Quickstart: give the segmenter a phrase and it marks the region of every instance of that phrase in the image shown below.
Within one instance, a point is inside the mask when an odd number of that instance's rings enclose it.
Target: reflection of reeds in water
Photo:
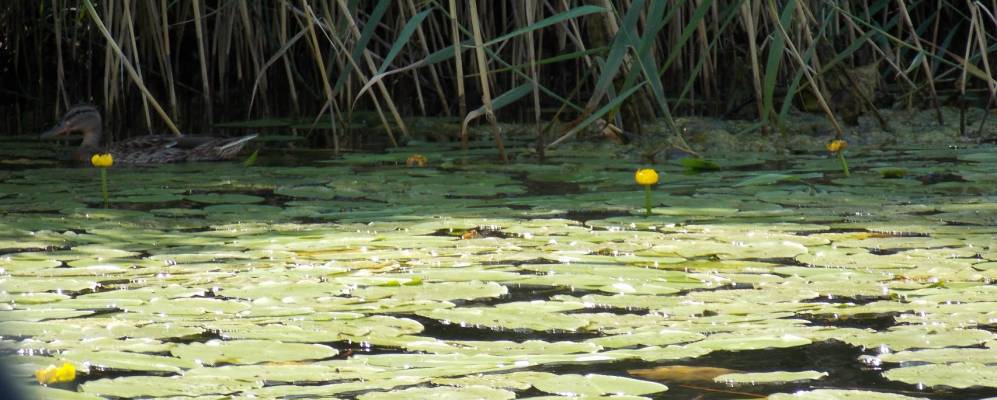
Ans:
[[[541,142],[557,144],[596,123],[639,132],[641,119],[660,116],[677,135],[671,112],[726,114],[746,108],[765,130],[776,128],[805,92],[816,110],[833,118],[847,94],[828,81],[860,66],[876,65],[901,104],[939,106],[947,99],[960,99],[959,104],[989,105],[997,87],[990,64],[993,52],[995,17],[978,2],[913,5],[902,0],[869,2],[767,1],[533,0],[516,2],[294,0],[272,1],[226,0],[54,0],[43,2],[6,2],[0,8],[0,59],[5,61],[4,91],[11,96],[1,107],[5,132],[23,132],[18,110],[42,109],[32,127],[80,100],[95,100],[114,119],[136,112],[148,127],[163,125],[177,133],[174,122],[200,130],[217,121],[272,116],[310,116],[320,127],[316,142],[339,149],[355,110],[373,110],[391,145],[410,134],[404,115],[457,115],[468,123],[483,115],[491,125],[500,154],[504,154],[496,117],[531,117]],[[869,110],[877,95],[861,87],[850,99]],[[554,128],[541,122],[556,116],[571,121]],[[513,103],[531,111],[521,114],[502,109]]]

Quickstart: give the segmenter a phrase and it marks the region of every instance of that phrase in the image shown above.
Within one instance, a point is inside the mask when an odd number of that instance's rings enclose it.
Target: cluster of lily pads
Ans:
[[[686,175],[679,165],[662,165],[650,216],[645,216],[643,192],[633,184],[636,163],[606,147],[581,144],[552,153],[547,163],[490,164],[491,150],[451,151],[417,148],[289,166],[245,166],[235,163],[193,164],[113,170],[106,210],[93,169],[50,166],[0,170],[0,281],[2,345],[26,382],[49,365],[74,364],[75,383],[30,388],[44,398],[284,397],[509,399],[514,398],[661,398],[681,382],[652,374],[606,372],[619,363],[637,363],[648,368],[690,364],[713,353],[803,347],[834,340],[862,350],[853,363],[895,386],[828,388],[836,370],[731,370],[700,385],[785,399],[912,399],[958,390],[997,391],[997,196],[997,153],[993,148],[848,151],[853,168],[847,178],[827,153],[799,154],[771,168],[774,156],[759,155],[716,161],[718,170]],[[427,168],[404,165],[411,153],[426,154]],[[862,326],[866,318],[888,319],[887,327]],[[885,176],[886,168],[905,173]]]

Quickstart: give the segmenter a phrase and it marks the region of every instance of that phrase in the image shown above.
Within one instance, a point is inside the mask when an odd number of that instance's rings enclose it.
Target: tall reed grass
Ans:
[[[673,0],[529,0],[525,1],[363,0],[43,0],[0,3],[0,65],[3,82],[0,116],[3,134],[25,133],[42,126],[75,102],[97,102],[117,127],[205,131],[220,121],[285,117],[306,118],[313,123],[300,126],[317,144],[337,149],[356,140],[354,117],[372,111],[388,144],[395,145],[410,134],[406,116],[455,116],[464,122],[461,137],[466,140],[466,127],[483,115],[491,127],[499,153],[506,158],[497,120],[533,121],[540,150],[562,143],[596,122],[640,133],[641,121],[661,117],[672,134],[681,134],[672,117],[677,114],[733,115],[757,119],[760,133],[780,132],[788,112],[810,98],[841,134],[839,98],[850,98],[872,108],[888,96],[904,106],[929,108],[942,123],[941,105],[994,106],[997,88],[992,66],[997,48],[997,1],[948,0],[944,1],[881,0],[868,2],[800,0]],[[853,74],[862,66],[872,66],[871,80]],[[879,82],[879,91],[862,90]],[[555,116],[565,123],[551,125]]]

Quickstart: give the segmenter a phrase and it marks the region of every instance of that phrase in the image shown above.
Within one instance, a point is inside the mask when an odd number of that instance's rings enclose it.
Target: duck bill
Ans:
[[[54,127],[47,130],[41,133],[40,138],[51,138],[59,136],[68,133],[69,131],[65,125],[59,124]]]

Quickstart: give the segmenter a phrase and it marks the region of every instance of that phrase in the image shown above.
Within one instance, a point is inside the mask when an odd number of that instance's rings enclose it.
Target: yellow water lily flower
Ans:
[[[827,144],[826,146],[828,150],[831,154],[837,154],[837,156],[841,165],[844,176],[848,177],[850,175],[847,162],[845,159],[843,151],[847,146],[846,140],[836,139]]]
[[[59,367],[52,365],[50,365],[46,368],[35,371],[35,377],[39,383],[45,385],[75,381],[76,371],[75,366],[71,363],[66,362]]]
[[[645,206],[646,216],[650,216],[652,213],[651,185],[658,183],[659,179],[658,173],[653,169],[646,168],[637,170],[635,174],[635,180],[637,184],[644,186],[645,196]]]
[[[113,166],[113,157],[109,152],[104,154],[94,154],[91,158],[91,162],[93,166],[101,168],[107,168]]]
[[[651,185],[658,183],[659,179],[658,174],[655,170],[651,169],[638,169],[635,175],[635,180],[637,184],[646,186]]]
[[[832,141],[826,145],[827,149],[832,153],[837,153],[845,149],[848,144],[845,140],[838,139]]]
[[[413,154],[406,159],[406,167],[423,167],[427,166],[428,161],[426,157],[420,154]]]

